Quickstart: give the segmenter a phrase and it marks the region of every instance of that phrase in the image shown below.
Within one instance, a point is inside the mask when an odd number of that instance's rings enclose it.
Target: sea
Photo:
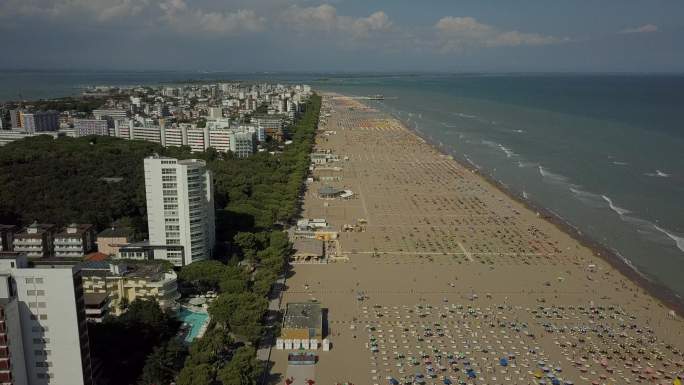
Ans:
[[[188,80],[216,80],[263,81],[310,84],[317,90],[337,92],[360,97],[381,94],[385,99],[367,102],[394,116],[454,157],[496,180],[513,193],[551,212],[588,237],[608,248],[638,274],[651,281],[668,288],[682,300],[684,289],[684,74],[518,74],[336,73],[332,74],[262,73],[244,74],[213,72],[0,71],[0,100],[46,98],[76,95],[88,85],[123,85],[176,84]]]

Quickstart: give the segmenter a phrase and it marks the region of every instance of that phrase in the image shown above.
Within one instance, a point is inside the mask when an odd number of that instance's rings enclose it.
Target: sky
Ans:
[[[684,72],[684,0],[331,0],[327,2],[271,0],[0,0],[0,69],[177,70],[246,72],[265,71],[325,72]]]

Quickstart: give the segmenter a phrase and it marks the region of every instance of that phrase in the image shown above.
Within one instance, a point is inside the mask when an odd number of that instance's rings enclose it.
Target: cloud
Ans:
[[[387,31],[391,28],[392,23],[386,13],[382,11],[375,12],[366,17],[355,18],[347,16],[338,15],[337,10],[334,6],[327,4],[323,4],[318,6],[304,7],[293,5],[282,12],[279,18],[283,25],[287,28],[300,32],[319,31],[334,32],[345,34],[354,38],[364,38],[375,32]]]
[[[105,23],[118,26],[125,25],[132,28],[153,28],[162,32],[173,31],[182,34],[194,36],[202,34],[207,37],[215,37],[262,31],[265,27],[266,19],[258,15],[253,10],[241,9],[226,11],[208,10],[189,6],[185,0],[27,0],[0,0],[0,17],[22,17],[57,21],[72,22],[76,20],[80,23],[94,23],[99,26]]]
[[[456,52],[461,51],[467,48],[480,47],[499,47],[506,46],[510,47],[519,46],[537,46],[558,43],[567,40],[551,36],[547,36],[533,33],[525,33],[517,31],[502,31],[490,25],[478,22],[475,18],[469,17],[455,17],[450,16],[440,19],[434,26],[438,34],[438,42],[439,50],[443,52]]]
[[[649,33],[658,32],[659,30],[658,26],[651,24],[646,24],[638,27],[625,29],[619,32],[620,33],[624,34],[639,33]]]
[[[187,34],[208,34],[216,36],[233,35],[249,32],[258,32],[264,29],[266,21],[264,17],[259,16],[252,10],[246,10],[242,9],[232,12],[207,11],[202,9],[190,9],[187,5],[184,0],[168,0],[159,4],[159,8],[163,11],[163,15],[161,19],[173,29],[179,32]]]

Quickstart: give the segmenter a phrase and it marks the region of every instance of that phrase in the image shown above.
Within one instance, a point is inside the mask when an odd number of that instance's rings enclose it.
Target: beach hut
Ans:
[[[323,350],[324,351],[329,351],[331,347],[331,343],[329,339],[325,338],[327,339],[324,339],[322,344]]]
[[[317,350],[318,348],[318,340],[316,339],[311,339],[309,342],[309,348],[312,350]]]
[[[283,350],[284,346],[284,342],[283,339],[278,338],[276,341],[276,349],[279,350]]]
[[[284,342],[284,349],[287,350],[292,350],[293,346],[292,341],[291,339],[285,339]]]

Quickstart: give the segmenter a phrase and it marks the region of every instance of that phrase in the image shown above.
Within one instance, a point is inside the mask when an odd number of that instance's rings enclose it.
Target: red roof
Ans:
[[[100,252],[91,252],[93,253],[87,254],[84,258],[84,260],[89,261],[103,261],[107,259],[108,255],[105,254]]]

